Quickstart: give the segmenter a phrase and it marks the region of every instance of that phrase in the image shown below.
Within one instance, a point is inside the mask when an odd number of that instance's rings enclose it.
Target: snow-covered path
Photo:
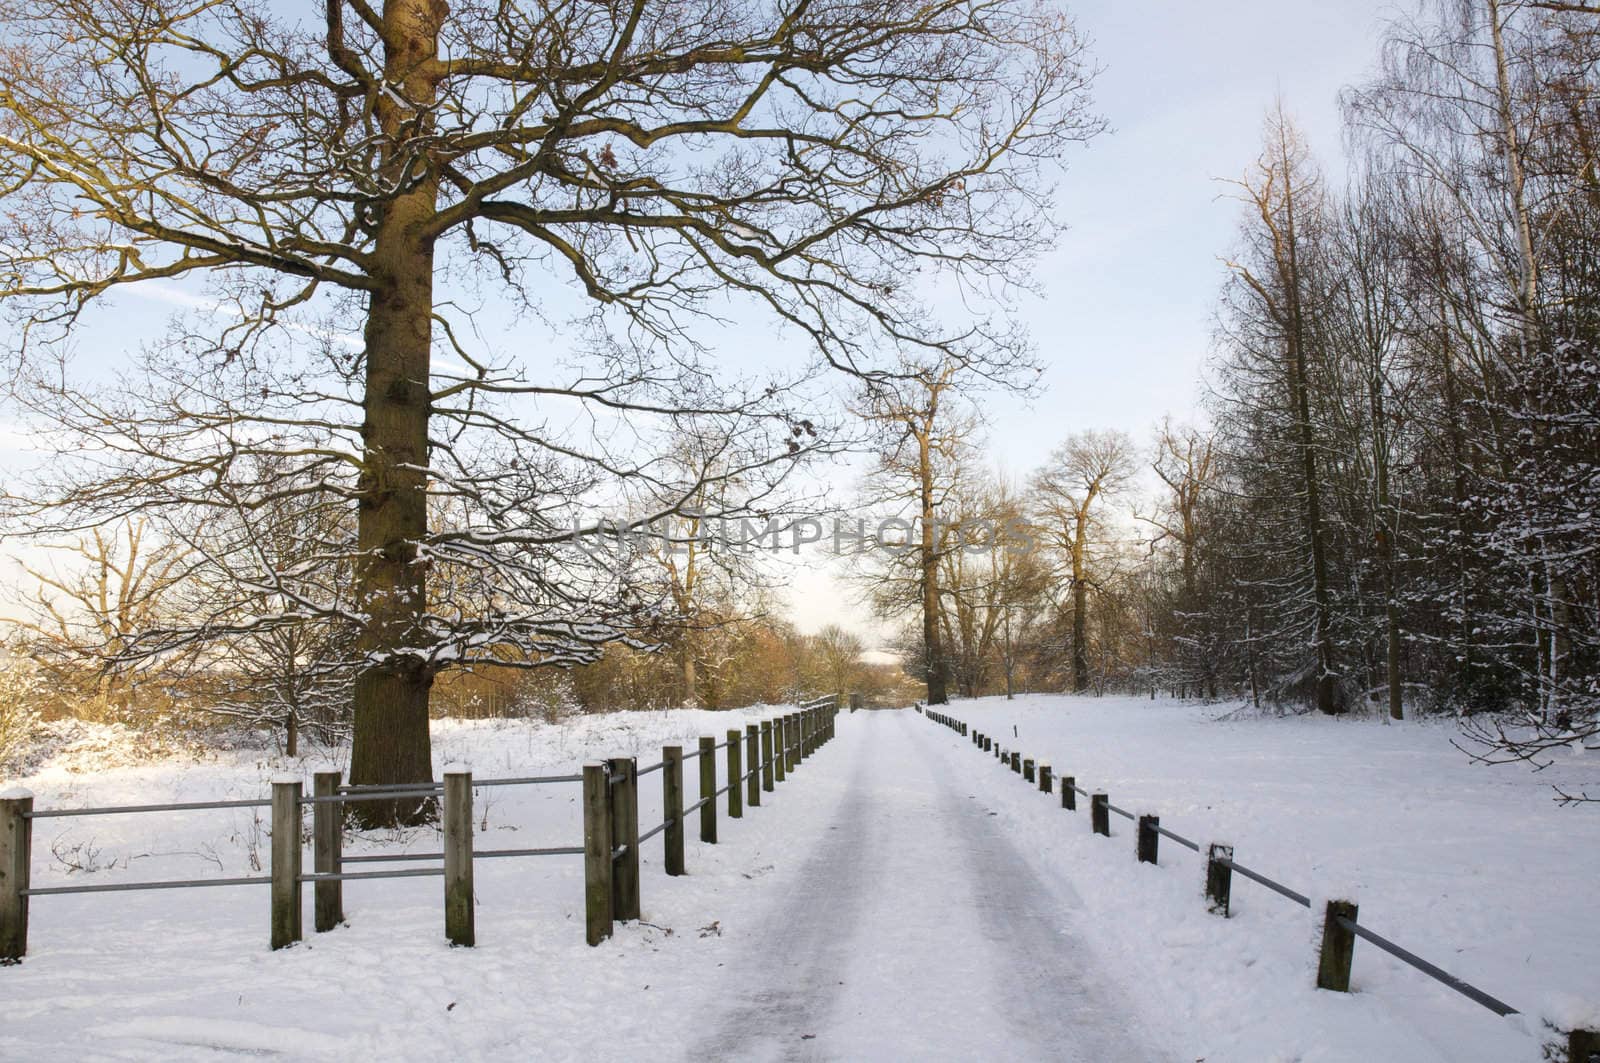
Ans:
[[[769,896],[758,927],[726,967],[720,999],[726,1002],[708,1040],[688,1047],[688,1058],[806,1060],[919,1058],[961,1059],[1034,1057],[1091,1061],[1134,1061],[1159,1058],[1143,1041],[1126,996],[1105,981],[1073,929],[1085,910],[1069,886],[1045,880],[1001,830],[968,773],[950,771],[946,751],[931,747],[945,735],[911,712],[859,714],[840,730],[841,740],[824,752],[841,760],[828,768],[842,776],[845,788],[831,819],[795,875]]]

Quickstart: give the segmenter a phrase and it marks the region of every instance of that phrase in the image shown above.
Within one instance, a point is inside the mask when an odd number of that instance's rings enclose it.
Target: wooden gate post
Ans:
[[[312,813],[313,827],[313,870],[318,875],[342,873],[342,831],[344,804],[332,799],[337,797],[342,778],[341,771],[315,772],[313,791],[315,797],[330,799],[314,804]],[[319,933],[333,930],[344,921],[342,902],[342,881],[316,881],[313,889],[314,903],[314,928]]]
[[[762,721],[759,726],[760,734],[762,774],[762,789],[771,793],[775,789],[773,750],[773,726],[771,721]]]
[[[301,886],[302,864],[301,815],[302,781],[275,781],[272,785],[271,810],[271,948],[275,950],[290,946],[302,939],[302,896]]]
[[[1208,848],[1206,887],[1208,910],[1225,918],[1229,918],[1233,846],[1213,843]]]
[[[1040,791],[1049,794],[1052,789],[1052,769],[1049,764],[1045,763],[1038,766],[1038,782]]]
[[[1329,900],[1326,905],[1316,984],[1318,988],[1341,992],[1349,992],[1355,933],[1343,924],[1343,920],[1356,921],[1359,907],[1354,902],[1342,900]]]
[[[612,881],[612,917],[618,921],[636,920],[640,918],[640,870],[636,758],[612,758],[608,763],[611,777],[611,837],[615,863]]]
[[[1076,801],[1077,792],[1075,776],[1062,776],[1060,781],[1061,801],[1061,806],[1064,810],[1075,811],[1077,806]]]
[[[1104,793],[1096,793],[1091,795],[1091,826],[1094,833],[1104,836],[1110,836],[1109,823],[1109,802],[1108,795]]]
[[[742,735],[738,729],[729,729],[726,733],[726,761],[728,814],[730,819],[742,818],[743,810],[743,779],[741,747]]]
[[[664,862],[666,874],[670,876],[680,876],[685,874],[685,835],[683,819],[683,747],[674,745],[663,747],[663,802],[665,829],[663,833],[664,841]]]
[[[745,729],[745,747],[747,764],[746,773],[746,804],[751,807],[759,807],[761,801],[759,736],[757,724],[748,724]]]
[[[610,821],[610,786],[605,763],[591,763],[582,766],[583,785],[586,942],[594,947],[612,935],[612,829]]]
[[[0,799],[0,966],[20,963],[27,949],[29,898],[24,891],[30,888],[31,862],[31,820],[34,798],[24,791],[11,791],[12,795]]]
[[[699,740],[700,812],[700,840],[705,843],[716,844],[717,837],[715,738],[703,735]]]
[[[1159,828],[1159,818],[1154,815],[1140,815],[1138,822],[1136,853],[1139,862],[1154,864],[1158,864]]]
[[[475,945],[475,917],[473,863],[473,820],[472,775],[470,771],[446,771],[443,776],[444,878],[446,935],[452,946],[471,947]]]

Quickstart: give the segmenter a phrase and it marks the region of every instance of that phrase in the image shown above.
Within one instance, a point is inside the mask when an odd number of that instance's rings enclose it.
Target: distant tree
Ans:
[[[1113,431],[1088,431],[1074,434],[1054,450],[1046,463],[1033,475],[1032,484],[1038,523],[1061,561],[1063,580],[1071,601],[1072,690],[1086,692],[1091,684],[1089,638],[1089,593],[1095,582],[1096,550],[1104,544],[1106,529],[1103,511],[1109,501],[1127,488],[1135,472],[1135,447],[1127,434]]]

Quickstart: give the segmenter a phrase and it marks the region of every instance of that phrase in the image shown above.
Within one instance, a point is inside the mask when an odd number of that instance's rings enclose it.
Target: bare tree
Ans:
[[[0,7],[8,43],[0,63],[0,291],[16,323],[27,409],[60,431],[58,477],[14,495],[13,515],[60,528],[91,527],[119,513],[210,506],[219,482],[258,500],[277,490],[236,467],[244,454],[287,453],[319,492],[342,497],[357,515],[354,585],[343,599],[310,603],[313,616],[358,624],[352,780],[366,784],[429,778],[428,690],[439,669],[492,658],[539,663],[588,661],[655,605],[566,556],[579,509],[619,479],[651,477],[652,417],[737,441],[736,468],[779,476],[794,455],[795,381],[718,373],[690,335],[690,324],[733,313],[768,314],[810,343],[823,362],[866,377],[896,372],[876,351],[983,359],[995,330],[943,323],[910,280],[925,262],[948,283],[994,289],[1028,281],[1028,258],[1053,237],[1048,178],[1064,145],[1093,135],[1082,41],[1063,14],[1019,0],[940,0],[926,7],[849,8],[649,0],[588,8],[550,0],[522,3],[323,0],[320,24],[251,0],[172,6],[7,0]],[[50,365],[103,296],[134,284],[205,281],[214,309],[190,316],[125,379],[93,387]],[[595,307],[574,361],[504,358],[473,332],[474,284],[498,285],[504,301],[534,314],[555,281]],[[558,398],[627,428],[576,435],[548,412]],[[429,581],[444,579],[477,602],[430,608]],[[430,498],[448,498],[463,518],[448,530],[429,525]]]
[[[1113,431],[1088,431],[1075,434],[1054,450],[1046,464],[1034,474],[1033,486],[1039,511],[1038,519],[1064,563],[1065,580],[1072,604],[1072,678],[1074,692],[1085,692],[1090,686],[1088,619],[1088,595],[1095,581],[1094,554],[1103,537],[1103,510],[1105,503],[1125,489],[1134,475],[1134,446],[1127,434]]]
[[[75,715],[95,715],[98,710],[123,719],[136,713],[136,692],[142,678],[154,683],[181,670],[189,661],[169,655],[159,659],[144,659],[132,651],[142,633],[169,620],[177,608],[180,590],[195,561],[181,544],[159,539],[145,520],[131,519],[110,528],[94,528],[71,543],[54,545],[59,565],[23,564],[23,570],[35,585],[25,598],[26,616],[16,621],[18,650],[38,664],[49,689]]]

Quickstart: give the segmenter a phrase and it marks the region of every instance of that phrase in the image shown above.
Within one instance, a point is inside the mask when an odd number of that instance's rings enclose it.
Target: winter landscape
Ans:
[[[0,0],[0,1060],[396,1059],[977,1060],[1600,1063],[1600,19],[1592,0],[1363,0],[1133,5],[1107,0]]]

